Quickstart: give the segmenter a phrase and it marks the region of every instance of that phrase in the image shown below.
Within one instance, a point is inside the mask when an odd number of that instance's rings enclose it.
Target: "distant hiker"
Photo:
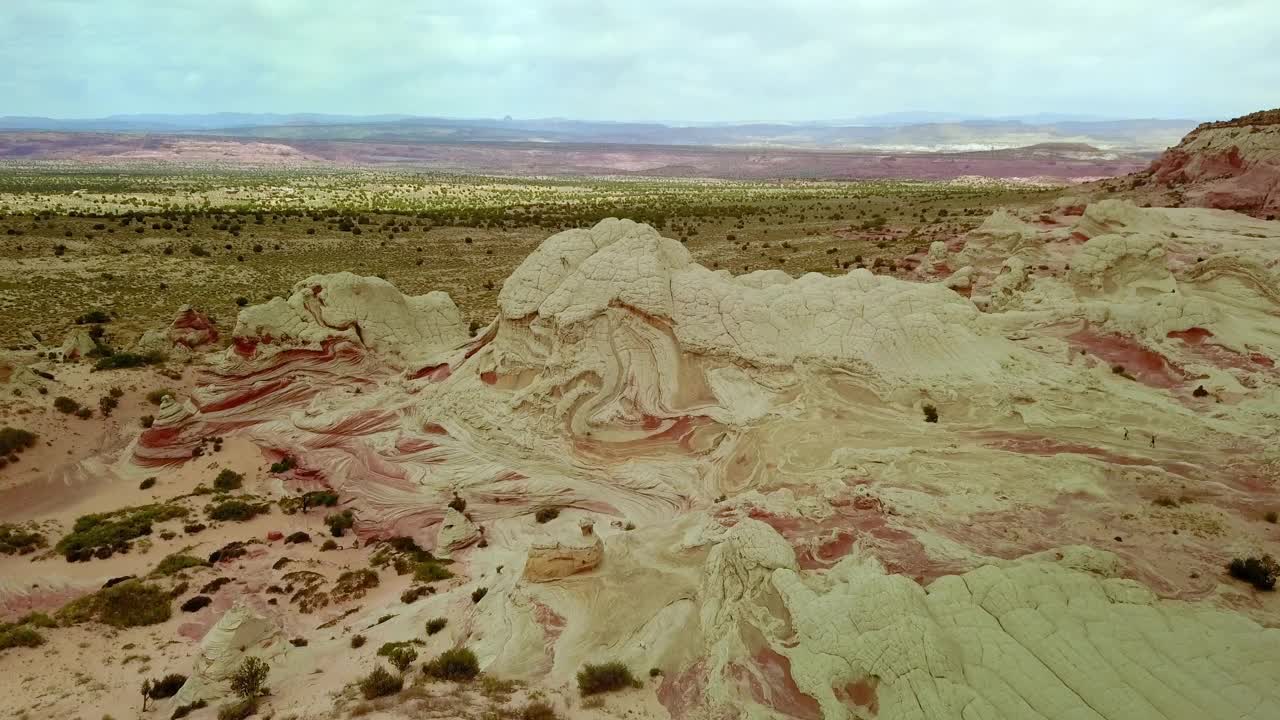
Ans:
[[[1154,448],[1156,444],[1156,435],[1152,433],[1151,437],[1150,442],[1151,447]]]
[[[1129,432],[1127,428],[1125,428],[1124,431],[1124,439],[1127,440],[1129,439]]]

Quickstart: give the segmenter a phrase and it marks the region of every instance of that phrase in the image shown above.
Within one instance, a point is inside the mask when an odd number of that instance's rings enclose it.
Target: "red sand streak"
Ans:
[[[730,666],[730,675],[744,685],[752,698],[759,703],[786,715],[804,720],[818,720],[821,716],[820,706],[816,700],[800,691],[791,675],[789,659],[768,648],[763,648],[752,657],[759,674],[755,673],[739,665]]]
[[[690,716],[691,711],[704,703],[707,677],[704,661],[700,660],[683,671],[675,674],[664,675],[657,691],[657,699],[670,714],[673,720],[682,720]]]
[[[410,379],[426,379],[433,382],[441,381],[448,378],[452,374],[452,370],[449,364],[445,363],[423,368],[410,376]]]
[[[1173,366],[1160,354],[1142,346],[1133,339],[1119,335],[1099,333],[1086,328],[1067,337],[1079,349],[1083,349],[1114,366],[1122,366],[1125,372],[1141,383],[1153,387],[1168,389],[1178,386],[1186,380],[1181,370]]]
[[[872,715],[877,715],[879,708],[877,691],[879,680],[874,677],[868,677],[849,683],[842,688],[835,688],[834,693],[839,700],[845,704],[855,707],[864,708]]]

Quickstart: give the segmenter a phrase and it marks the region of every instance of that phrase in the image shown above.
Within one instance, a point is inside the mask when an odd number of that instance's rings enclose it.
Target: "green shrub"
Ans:
[[[436,679],[458,682],[469,681],[475,678],[479,673],[478,661],[473,651],[464,647],[448,649],[423,667],[424,674]]]
[[[259,658],[250,656],[245,658],[232,675],[231,682],[231,689],[242,698],[255,698],[264,693],[264,685],[269,672],[269,667],[266,662]]]
[[[1248,582],[1259,590],[1268,591],[1274,590],[1277,578],[1280,573],[1280,565],[1269,555],[1264,555],[1260,557],[1236,558],[1232,560],[1228,566],[1229,573],[1232,577]]]
[[[537,523],[544,524],[558,517],[559,513],[559,509],[555,508],[541,508],[536,512],[535,517]]]
[[[66,414],[73,414],[80,410],[81,406],[79,402],[71,398],[64,396],[57,396],[53,403],[53,407],[60,412]]]
[[[42,645],[45,641],[43,636],[35,629],[28,625],[18,625],[4,626],[0,625],[0,651],[18,647],[34,648]]]
[[[167,621],[171,615],[171,596],[159,587],[136,580],[130,580],[103,589],[69,603],[55,614],[59,619],[70,624],[92,620],[118,628],[153,625]]]
[[[160,388],[147,393],[146,398],[150,403],[157,406],[161,405],[165,397],[175,397],[174,393],[172,390],[165,388]]]
[[[580,692],[583,696],[615,691],[629,687],[638,687],[639,683],[623,663],[614,661],[602,664],[587,664],[577,674],[577,681]]]
[[[428,636],[431,636],[438,633],[446,627],[447,623],[447,619],[443,618],[435,618],[426,622],[426,632]]]
[[[99,549],[113,550],[123,549],[132,539],[152,533],[152,524],[186,516],[189,511],[179,506],[157,504],[125,508],[111,512],[86,515],[77,519],[72,531],[58,542],[55,549],[69,559],[88,559],[87,554]]]
[[[144,491],[150,489],[155,486],[156,482],[156,478],[150,477],[143,480],[139,485],[139,489]]]
[[[471,593],[471,597],[474,603],[478,603],[486,596],[487,592],[487,588],[483,587],[478,588]]]
[[[162,363],[167,359],[165,355],[158,351],[153,351],[141,354],[126,352],[115,353],[101,358],[95,363],[94,370],[103,370],[133,368]]]
[[[329,551],[336,550],[338,547],[337,543],[331,539],[327,539],[321,546],[321,551]]]
[[[351,648],[356,649],[360,648],[365,644],[367,640],[365,636],[359,634],[352,637],[350,643]]]
[[[244,476],[229,469],[223,469],[216,477],[213,484],[215,490],[223,492],[229,492],[233,490],[240,489],[243,485]]]
[[[186,717],[193,711],[207,707],[207,701],[200,699],[191,703],[177,707],[171,716],[171,720],[179,720]]]
[[[359,681],[359,687],[364,698],[368,700],[391,695],[398,693],[403,687],[403,677],[388,671],[380,665]]]
[[[279,461],[272,464],[270,470],[273,473],[284,473],[296,467],[296,462],[291,456],[286,456]]]
[[[252,716],[257,713],[257,697],[249,697],[233,703],[222,706],[219,710],[217,716],[218,720],[243,720]]]
[[[337,505],[339,498],[337,494],[331,491],[323,490],[325,491],[314,491],[308,492],[302,496],[302,506],[304,511],[309,508],[314,507],[332,507]]]
[[[335,598],[355,598],[362,597],[367,590],[379,585],[379,578],[377,573],[369,569],[362,569],[342,573],[337,579],[333,587],[332,594]]]
[[[165,676],[159,680],[153,682],[149,694],[150,699],[163,699],[175,696],[187,679],[185,675],[173,673]]]
[[[519,720],[557,720],[557,716],[552,706],[548,703],[544,701],[536,701],[528,704],[523,708],[519,716]]]
[[[6,426],[0,430],[0,457],[20,453],[35,444],[37,437],[35,433],[25,430]]]
[[[430,560],[429,561],[418,563],[414,567],[414,580],[420,582],[432,582],[445,580],[454,577],[453,573],[437,560]]]
[[[929,423],[937,423],[939,418],[938,412],[935,406],[927,404],[922,407],[925,417],[925,421]]]
[[[16,525],[0,523],[0,554],[8,555],[15,554],[27,554],[44,547],[47,543],[45,536],[40,532],[24,529]]]
[[[354,517],[351,510],[346,510],[340,513],[337,513],[326,516],[325,523],[329,528],[334,537],[342,537],[346,529],[351,529],[354,525]]]
[[[377,656],[384,657],[389,657],[391,653],[401,648],[412,646],[415,641],[401,641],[387,642],[380,646],[376,653]]]
[[[256,504],[237,499],[232,499],[206,507],[206,513],[212,520],[223,521],[247,521],[260,514],[269,513],[269,506],[265,504]]]
[[[394,649],[387,654],[388,660],[394,667],[402,673],[406,671],[418,657],[417,651],[411,647],[403,646]]]
[[[430,588],[423,586],[413,586],[403,592],[400,597],[402,603],[407,604],[411,604],[430,592]]]
[[[15,625],[28,625],[40,628],[53,628],[58,626],[57,622],[46,613],[37,611],[29,613],[16,621]]]
[[[207,564],[204,560],[185,554],[177,553],[165,556],[152,572],[152,576],[167,576],[188,568],[206,566]]]

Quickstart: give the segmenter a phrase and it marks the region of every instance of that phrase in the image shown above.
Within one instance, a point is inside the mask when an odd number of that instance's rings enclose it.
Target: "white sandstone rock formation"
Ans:
[[[284,651],[282,639],[271,622],[243,605],[237,605],[226,611],[200,642],[200,650],[196,656],[192,673],[177,694],[175,705],[186,705],[201,699],[211,703],[217,699],[230,696],[229,682],[233,672],[239,667],[245,657],[252,655],[267,658]]]
[[[89,353],[95,349],[96,344],[89,335],[87,331],[81,328],[75,328],[68,333],[59,349],[60,358],[68,360],[87,357]]]
[[[481,529],[461,512],[453,508],[447,508],[442,522],[439,527],[436,538],[435,553],[438,557],[447,558],[455,551],[466,547],[479,541],[482,537]]]
[[[534,542],[529,549],[524,568],[524,578],[532,582],[548,582],[593,569],[599,566],[604,556],[604,547],[601,538],[594,533],[593,524],[585,520],[579,527],[579,531],[573,534],[563,533],[549,540],[544,539]]]
[[[319,349],[328,342],[343,341],[365,349],[385,362],[400,367],[426,364],[443,351],[454,348],[468,338],[467,327],[457,307],[445,292],[433,292],[413,297],[404,296],[385,280],[343,272],[331,275],[313,276],[296,284],[289,299],[275,298],[264,304],[247,308],[240,312],[234,334],[237,342],[259,354],[272,354],[288,348]]]
[[[760,272],[737,276],[699,266],[681,244],[644,225],[616,219],[549,237],[504,283],[495,322],[471,339],[447,296],[406,298],[382,281],[345,275],[311,277],[288,298],[242,312],[233,349],[188,406],[169,403],[134,452],[138,460],[184,458],[182,443],[232,428],[274,453],[288,453],[356,508],[361,538],[434,531],[442,553],[474,538],[474,526],[446,506],[456,492],[486,534],[451,566],[464,580],[423,602],[423,614],[474,606],[474,622],[451,624],[452,642],[474,645],[485,669],[552,685],[570,682],[583,663],[620,658],[636,671],[660,666],[655,695],[673,717],[934,718],[1266,718],[1279,703],[1278,600],[1225,576],[1231,557],[1280,551],[1258,509],[1280,504],[1280,462],[1271,456],[1280,399],[1279,225],[1223,211],[1150,209],[1105,201],[1033,224],[1003,212],[963,238],[964,249],[945,258],[958,271],[942,282],[911,282],[859,269],[837,277]],[[563,518],[543,526],[529,517],[541,507],[570,508],[600,521],[589,536]],[[489,591],[478,605],[467,596],[481,582]]]

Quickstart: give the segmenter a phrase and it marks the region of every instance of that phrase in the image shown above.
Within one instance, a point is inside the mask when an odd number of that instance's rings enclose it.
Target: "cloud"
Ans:
[[[121,113],[245,111],[371,113],[649,120],[776,120],[825,119],[915,109],[998,115],[1045,111],[1120,116],[1222,117],[1275,105],[1280,72],[1280,16],[1271,0],[822,0],[763,2],[716,0],[380,0],[363,4],[339,0],[8,0],[0,5],[0,113],[82,117]]]

